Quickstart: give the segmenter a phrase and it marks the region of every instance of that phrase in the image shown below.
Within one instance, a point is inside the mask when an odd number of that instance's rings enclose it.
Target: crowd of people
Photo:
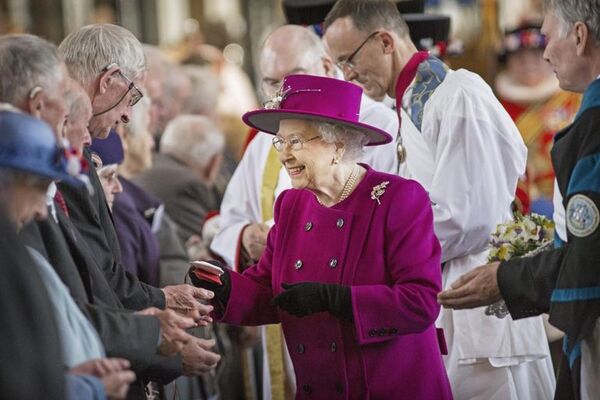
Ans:
[[[174,62],[156,46],[144,45],[126,28],[110,24],[87,25],[69,34],[58,46],[32,34],[0,35],[0,250],[4,312],[0,314],[0,397],[10,399],[244,399],[248,400],[323,399],[597,399],[600,395],[600,278],[598,272],[600,225],[600,0],[545,0],[544,19],[507,32],[500,55],[506,67],[493,88],[472,71],[451,69],[433,48],[427,49],[394,1],[382,0],[337,0],[314,15],[319,29],[287,24],[272,30],[260,46],[258,67],[264,107],[246,111],[241,120],[250,128],[242,156],[236,166],[217,112],[219,72],[190,56],[187,64]],[[516,212],[545,214],[555,222],[555,246],[533,256],[488,263],[491,236],[498,225],[510,222]],[[503,300],[507,311],[501,316],[488,312],[487,306]],[[432,24],[445,19],[417,17]]]

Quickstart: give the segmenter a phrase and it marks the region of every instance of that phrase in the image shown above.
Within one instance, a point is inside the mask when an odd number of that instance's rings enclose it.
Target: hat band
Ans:
[[[265,109],[278,109],[281,107],[281,103],[289,97],[295,94],[310,92],[321,92],[321,89],[301,89],[291,90],[291,87],[289,86],[284,90],[282,86],[272,99],[265,103],[264,106]]]

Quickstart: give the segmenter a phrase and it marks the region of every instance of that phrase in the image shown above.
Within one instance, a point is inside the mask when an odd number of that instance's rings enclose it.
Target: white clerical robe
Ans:
[[[465,70],[450,71],[424,106],[422,124],[420,133],[403,109],[401,136],[407,155],[406,162],[400,165],[398,174],[417,180],[429,193],[433,207],[435,231],[442,246],[443,284],[445,290],[461,276],[476,267],[486,263],[489,240],[497,225],[511,219],[511,203],[514,198],[518,178],[525,170],[527,151],[520,134],[509,116],[494,96],[490,88],[479,76]],[[513,321],[509,315],[503,319],[485,315],[482,307],[472,310],[442,310],[436,325],[444,329],[449,351],[445,360],[455,399],[483,398],[490,399],[552,399],[555,382],[542,316]],[[410,111],[411,85],[402,99],[402,107]]]

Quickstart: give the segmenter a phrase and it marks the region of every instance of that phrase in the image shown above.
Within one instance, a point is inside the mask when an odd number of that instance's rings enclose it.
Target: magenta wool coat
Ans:
[[[330,208],[320,205],[312,193],[305,190],[287,190],[278,197],[275,207],[275,224],[269,233],[266,249],[260,261],[242,274],[231,273],[231,295],[226,308],[217,317],[226,323],[241,325],[261,325],[281,322],[296,374],[298,399],[376,399],[443,400],[452,398],[450,387],[441,356],[434,323],[439,311],[435,296],[441,289],[440,246],[434,234],[431,206],[427,193],[418,183],[395,176],[377,172],[364,165],[368,173],[348,198]],[[298,318],[272,306],[271,299],[282,291],[281,284],[308,281],[350,285],[354,322],[343,322],[326,312]],[[379,197],[380,205],[374,198],[375,186],[388,184]]]

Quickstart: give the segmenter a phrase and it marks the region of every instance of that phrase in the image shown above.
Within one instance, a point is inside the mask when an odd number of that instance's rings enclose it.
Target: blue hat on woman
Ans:
[[[64,149],[58,146],[55,135],[51,127],[43,121],[29,115],[12,111],[0,111],[0,167],[12,169],[26,172],[53,180],[60,180],[82,184],[67,172],[67,162]]]

